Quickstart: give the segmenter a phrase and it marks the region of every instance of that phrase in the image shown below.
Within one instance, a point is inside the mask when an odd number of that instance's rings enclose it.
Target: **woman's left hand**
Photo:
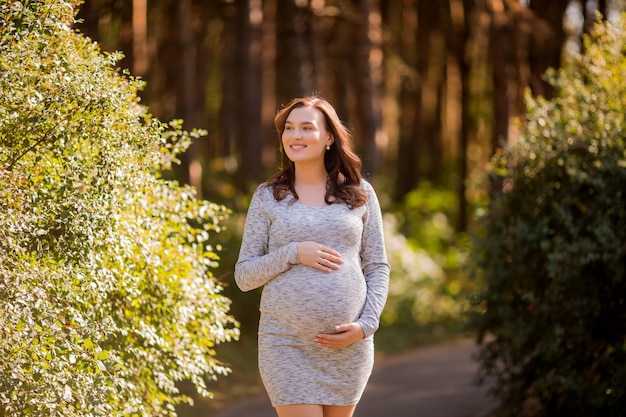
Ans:
[[[336,333],[332,334],[326,333],[321,333],[315,338],[315,342],[324,347],[329,348],[342,348],[364,338],[365,334],[360,324],[355,322],[351,323],[348,323],[335,326]]]

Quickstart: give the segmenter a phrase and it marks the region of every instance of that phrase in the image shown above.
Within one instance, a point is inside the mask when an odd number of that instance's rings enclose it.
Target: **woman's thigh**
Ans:
[[[351,406],[339,406],[303,404],[298,404],[294,405],[288,405],[275,407],[279,417],[352,417],[356,407],[355,405]]]
[[[324,405],[323,408],[323,417],[352,417],[356,407],[355,405],[351,406],[334,406]]]
[[[279,406],[275,407],[278,417],[325,417],[324,410],[321,405],[307,404],[295,404],[291,405]]]

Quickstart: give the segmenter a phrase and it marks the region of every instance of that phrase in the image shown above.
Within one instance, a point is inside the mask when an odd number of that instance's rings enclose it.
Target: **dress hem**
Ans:
[[[271,403],[272,407],[276,408],[276,407],[292,405],[312,405],[333,406],[338,406],[347,407],[354,406],[358,405],[358,401],[353,403],[347,404],[329,403],[317,402],[307,401],[304,401],[300,402],[295,402],[279,403],[281,404],[275,403]]]

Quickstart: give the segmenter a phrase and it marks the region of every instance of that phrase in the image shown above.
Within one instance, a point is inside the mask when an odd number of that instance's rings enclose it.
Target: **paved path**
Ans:
[[[492,400],[486,396],[484,387],[477,387],[473,383],[477,367],[471,356],[477,351],[474,343],[468,339],[430,347],[422,348],[395,357],[379,359],[354,417],[485,417],[493,404]],[[277,417],[266,396],[259,396],[220,413],[215,417]]]

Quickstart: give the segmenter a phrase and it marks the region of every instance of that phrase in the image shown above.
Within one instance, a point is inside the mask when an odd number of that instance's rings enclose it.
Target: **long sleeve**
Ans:
[[[364,306],[360,316],[357,321],[362,327],[366,336],[371,336],[378,329],[381,314],[386,302],[388,294],[390,269],[387,259],[384,241],[383,226],[381,210],[377,197],[373,188],[369,183],[365,182],[365,189],[368,195],[367,206],[367,213],[364,219],[361,254],[362,263],[367,289],[367,294]]]
[[[235,266],[234,274],[236,283],[242,291],[249,291],[262,286],[280,274],[289,269],[293,265],[299,263],[297,252],[297,242],[291,242],[275,250],[268,252],[269,230],[272,220],[268,208],[274,197],[267,187],[262,185],[255,191],[250,204],[246,218],[243,236],[238,260]]]

